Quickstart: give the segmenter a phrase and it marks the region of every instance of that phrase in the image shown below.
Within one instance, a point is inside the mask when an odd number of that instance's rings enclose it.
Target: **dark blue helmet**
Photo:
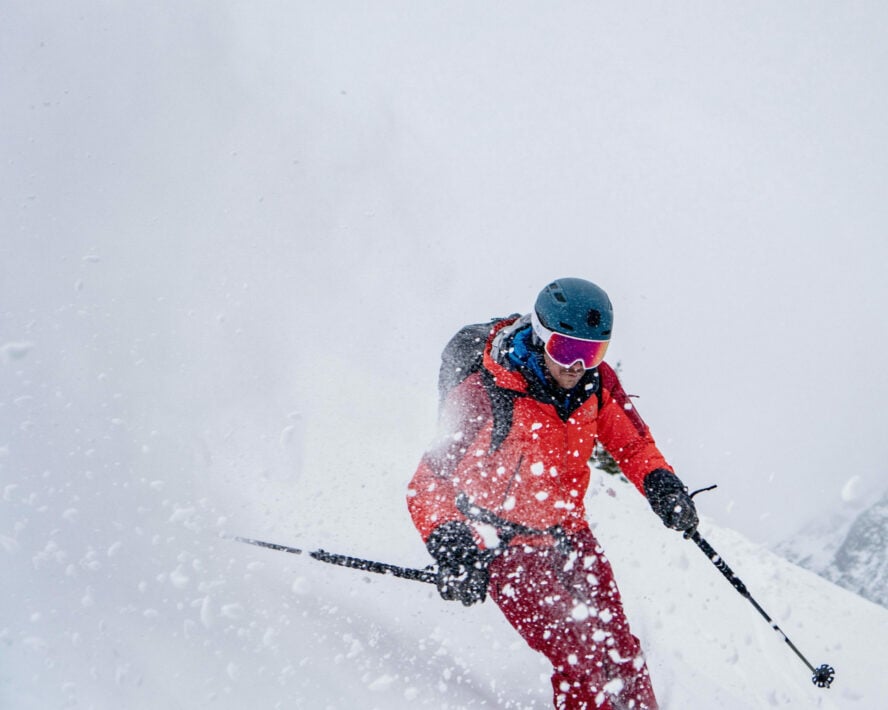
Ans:
[[[549,330],[569,336],[590,340],[606,341],[610,339],[613,321],[613,309],[607,293],[594,283],[578,278],[563,278],[552,282],[540,292],[536,300],[534,309],[537,317],[542,325]]]

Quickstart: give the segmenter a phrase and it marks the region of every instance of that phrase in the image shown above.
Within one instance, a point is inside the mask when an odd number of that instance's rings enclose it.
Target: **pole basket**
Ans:
[[[824,688],[829,688],[835,677],[835,672],[834,668],[826,664],[823,664],[816,669],[813,674],[812,681],[817,687]]]

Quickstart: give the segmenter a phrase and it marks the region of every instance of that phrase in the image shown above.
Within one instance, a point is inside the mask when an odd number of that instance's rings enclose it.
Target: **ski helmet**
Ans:
[[[534,306],[535,315],[545,329],[568,336],[585,340],[610,341],[613,321],[613,312],[610,300],[606,292],[594,283],[578,278],[562,278],[550,283],[539,293]]]

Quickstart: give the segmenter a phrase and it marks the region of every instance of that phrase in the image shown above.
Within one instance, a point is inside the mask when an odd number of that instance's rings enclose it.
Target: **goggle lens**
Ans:
[[[596,341],[580,339],[553,332],[546,341],[545,349],[548,354],[555,362],[563,367],[569,368],[579,360],[587,370],[599,366],[604,359],[610,341]]]

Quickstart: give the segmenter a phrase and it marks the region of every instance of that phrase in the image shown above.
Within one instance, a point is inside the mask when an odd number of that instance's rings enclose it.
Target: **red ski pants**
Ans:
[[[513,546],[490,564],[490,594],[508,620],[533,649],[544,654],[553,665],[552,682],[555,708],[559,710],[657,710],[657,704],[638,639],[630,632],[611,567],[591,531],[587,529],[569,536],[570,552],[548,547]]]

